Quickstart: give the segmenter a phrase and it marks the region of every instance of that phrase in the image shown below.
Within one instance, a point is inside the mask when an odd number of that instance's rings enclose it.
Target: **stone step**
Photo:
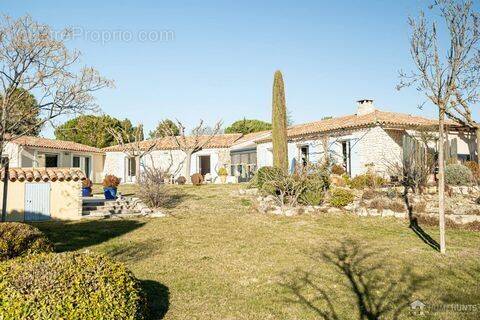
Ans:
[[[83,205],[92,206],[104,206],[123,205],[129,205],[134,203],[134,201],[128,200],[119,200],[99,201],[94,201],[90,200],[86,201],[84,199],[82,203]]]
[[[130,214],[135,213],[138,211],[127,209],[108,210],[102,209],[98,209],[100,210],[83,210],[82,213],[83,216],[89,215],[90,216],[100,216],[116,214],[122,215],[123,214]]]
[[[131,209],[131,206],[127,205],[121,205],[103,206],[85,205],[83,206],[82,207],[83,211],[87,211],[104,210],[108,211],[109,210],[121,210],[125,209],[126,210]]]

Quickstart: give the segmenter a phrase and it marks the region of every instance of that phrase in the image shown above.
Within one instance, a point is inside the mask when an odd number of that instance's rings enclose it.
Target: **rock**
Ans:
[[[266,196],[264,199],[263,197],[263,201],[264,201],[268,203],[275,203],[277,202],[277,198],[272,195],[270,195]]]
[[[383,217],[393,217],[395,216],[395,212],[391,210],[387,209],[383,209],[385,210],[382,210],[381,215]]]
[[[287,208],[283,210],[285,216],[293,216],[298,215],[298,208]]]
[[[307,206],[304,208],[304,212],[307,213],[311,213],[315,212],[315,210],[314,206]]]
[[[245,194],[248,195],[257,195],[258,193],[258,188],[252,188],[244,190]]]
[[[274,207],[272,211],[271,209],[269,212],[275,215],[283,215],[283,211],[281,207]]]
[[[368,216],[369,214],[368,209],[363,207],[360,207],[356,212],[357,215],[362,216]]]
[[[155,218],[166,217],[166,214],[158,211],[157,212],[153,212],[149,214],[148,213],[148,217]]]
[[[407,218],[408,215],[407,212],[394,212],[394,217],[396,218],[403,219]]]
[[[332,213],[337,214],[335,213],[340,213],[343,211],[340,209],[335,207],[331,207],[327,209],[327,213]]]
[[[153,212],[150,208],[146,207],[144,209],[143,207],[140,211],[140,213],[144,214],[148,214]]]
[[[239,189],[238,192],[239,195],[245,195],[246,194],[246,190],[244,189]]]

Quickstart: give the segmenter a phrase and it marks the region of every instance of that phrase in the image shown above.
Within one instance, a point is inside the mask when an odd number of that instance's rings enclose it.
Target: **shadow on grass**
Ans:
[[[176,207],[183,202],[188,195],[184,192],[180,190],[173,190],[175,191],[170,191],[167,195],[167,196],[162,205],[162,207],[168,209],[172,209]]]
[[[324,274],[317,274],[300,270],[296,270],[293,274],[284,275],[284,280],[281,284],[294,298],[288,298],[287,302],[299,304],[309,309],[321,318],[335,320],[344,318],[341,311],[352,306],[357,315],[356,319],[397,319],[407,308],[412,301],[412,295],[423,286],[427,278],[418,276],[412,273],[410,269],[406,268],[397,273],[375,252],[367,250],[357,242],[352,240],[344,240],[336,247],[332,249],[326,249],[323,254],[312,254],[312,259],[320,264],[326,264],[332,267],[336,272],[337,277],[330,279]],[[343,291],[347,292],[348,302],[340,300],[339,296]],[[353,318],[351,309],[349,318]]]
[[[54,243],[56,252],[72,251],[88,247],[99,244],[132,231],[144,225],[144,222],[133,220],[86,220],[88,221],[74,222],[54,221],[38,223],[31,223],[40,229]]]
[[[169,308],[169,289],[164,285],[158,282],[150,280],[141,280],[140,283],[143,291],[146,297],[147,307],[147,319],[154,320],[163,319]]]
[[[408,211],[409,223],[409,228],[426,244],[435,250],[440,252],[440,247],[439,243],[435,240],[426,232],[422,229],[418,222],[418,218],[414,216],[413,210],[413,206],[410,202],[408,198],[408,189],[406,186],[403,195],[404,200]]]

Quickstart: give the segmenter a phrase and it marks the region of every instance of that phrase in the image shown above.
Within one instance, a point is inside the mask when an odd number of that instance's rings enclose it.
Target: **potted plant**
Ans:
[[[221,183],[226,183],[226,179],[228,174],[227,169],[225,167],[221,167],[218,172],[219,178],[220,176]]]
[[[113,175],[108,175],[104,178],[103,183],[105,199],[109,200],[113,200],[116,199],[117,189],[118,186],[120,182],[119,178]]]
[[[92,185],[93,185],[92,181],[88,178],[87,178],[82,181],[82,196],[85,197],[90,197],[92,193]]]

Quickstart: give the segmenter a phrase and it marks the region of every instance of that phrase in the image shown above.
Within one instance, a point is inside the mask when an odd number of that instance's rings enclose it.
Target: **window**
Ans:
[[[346,172],[350,174],[350,160],[351,162],[350,153],[350,141],[342,141],[342,154],[343,166],[346,171]]]
[[[58,167],[58,155],[50,154],[45,154],[45,167]]]
[[[84,171],[88,179],[89,177],[90,179],[90,159],[89,157],[85,157],[84,160]]]
[[[128,158],[128,176],[133,177],[131,176],[136,176],[136,158],[134,157],[130,157],[132,158]]]
[[[300,156],[301,162],[303,166],[306,166],[309,160],[309,146],[304,146],[300,147]]]
[[[74,156],[73,159],[72,163],[72,167],[79,168],[80,168],[80,157],[76,156]]]

